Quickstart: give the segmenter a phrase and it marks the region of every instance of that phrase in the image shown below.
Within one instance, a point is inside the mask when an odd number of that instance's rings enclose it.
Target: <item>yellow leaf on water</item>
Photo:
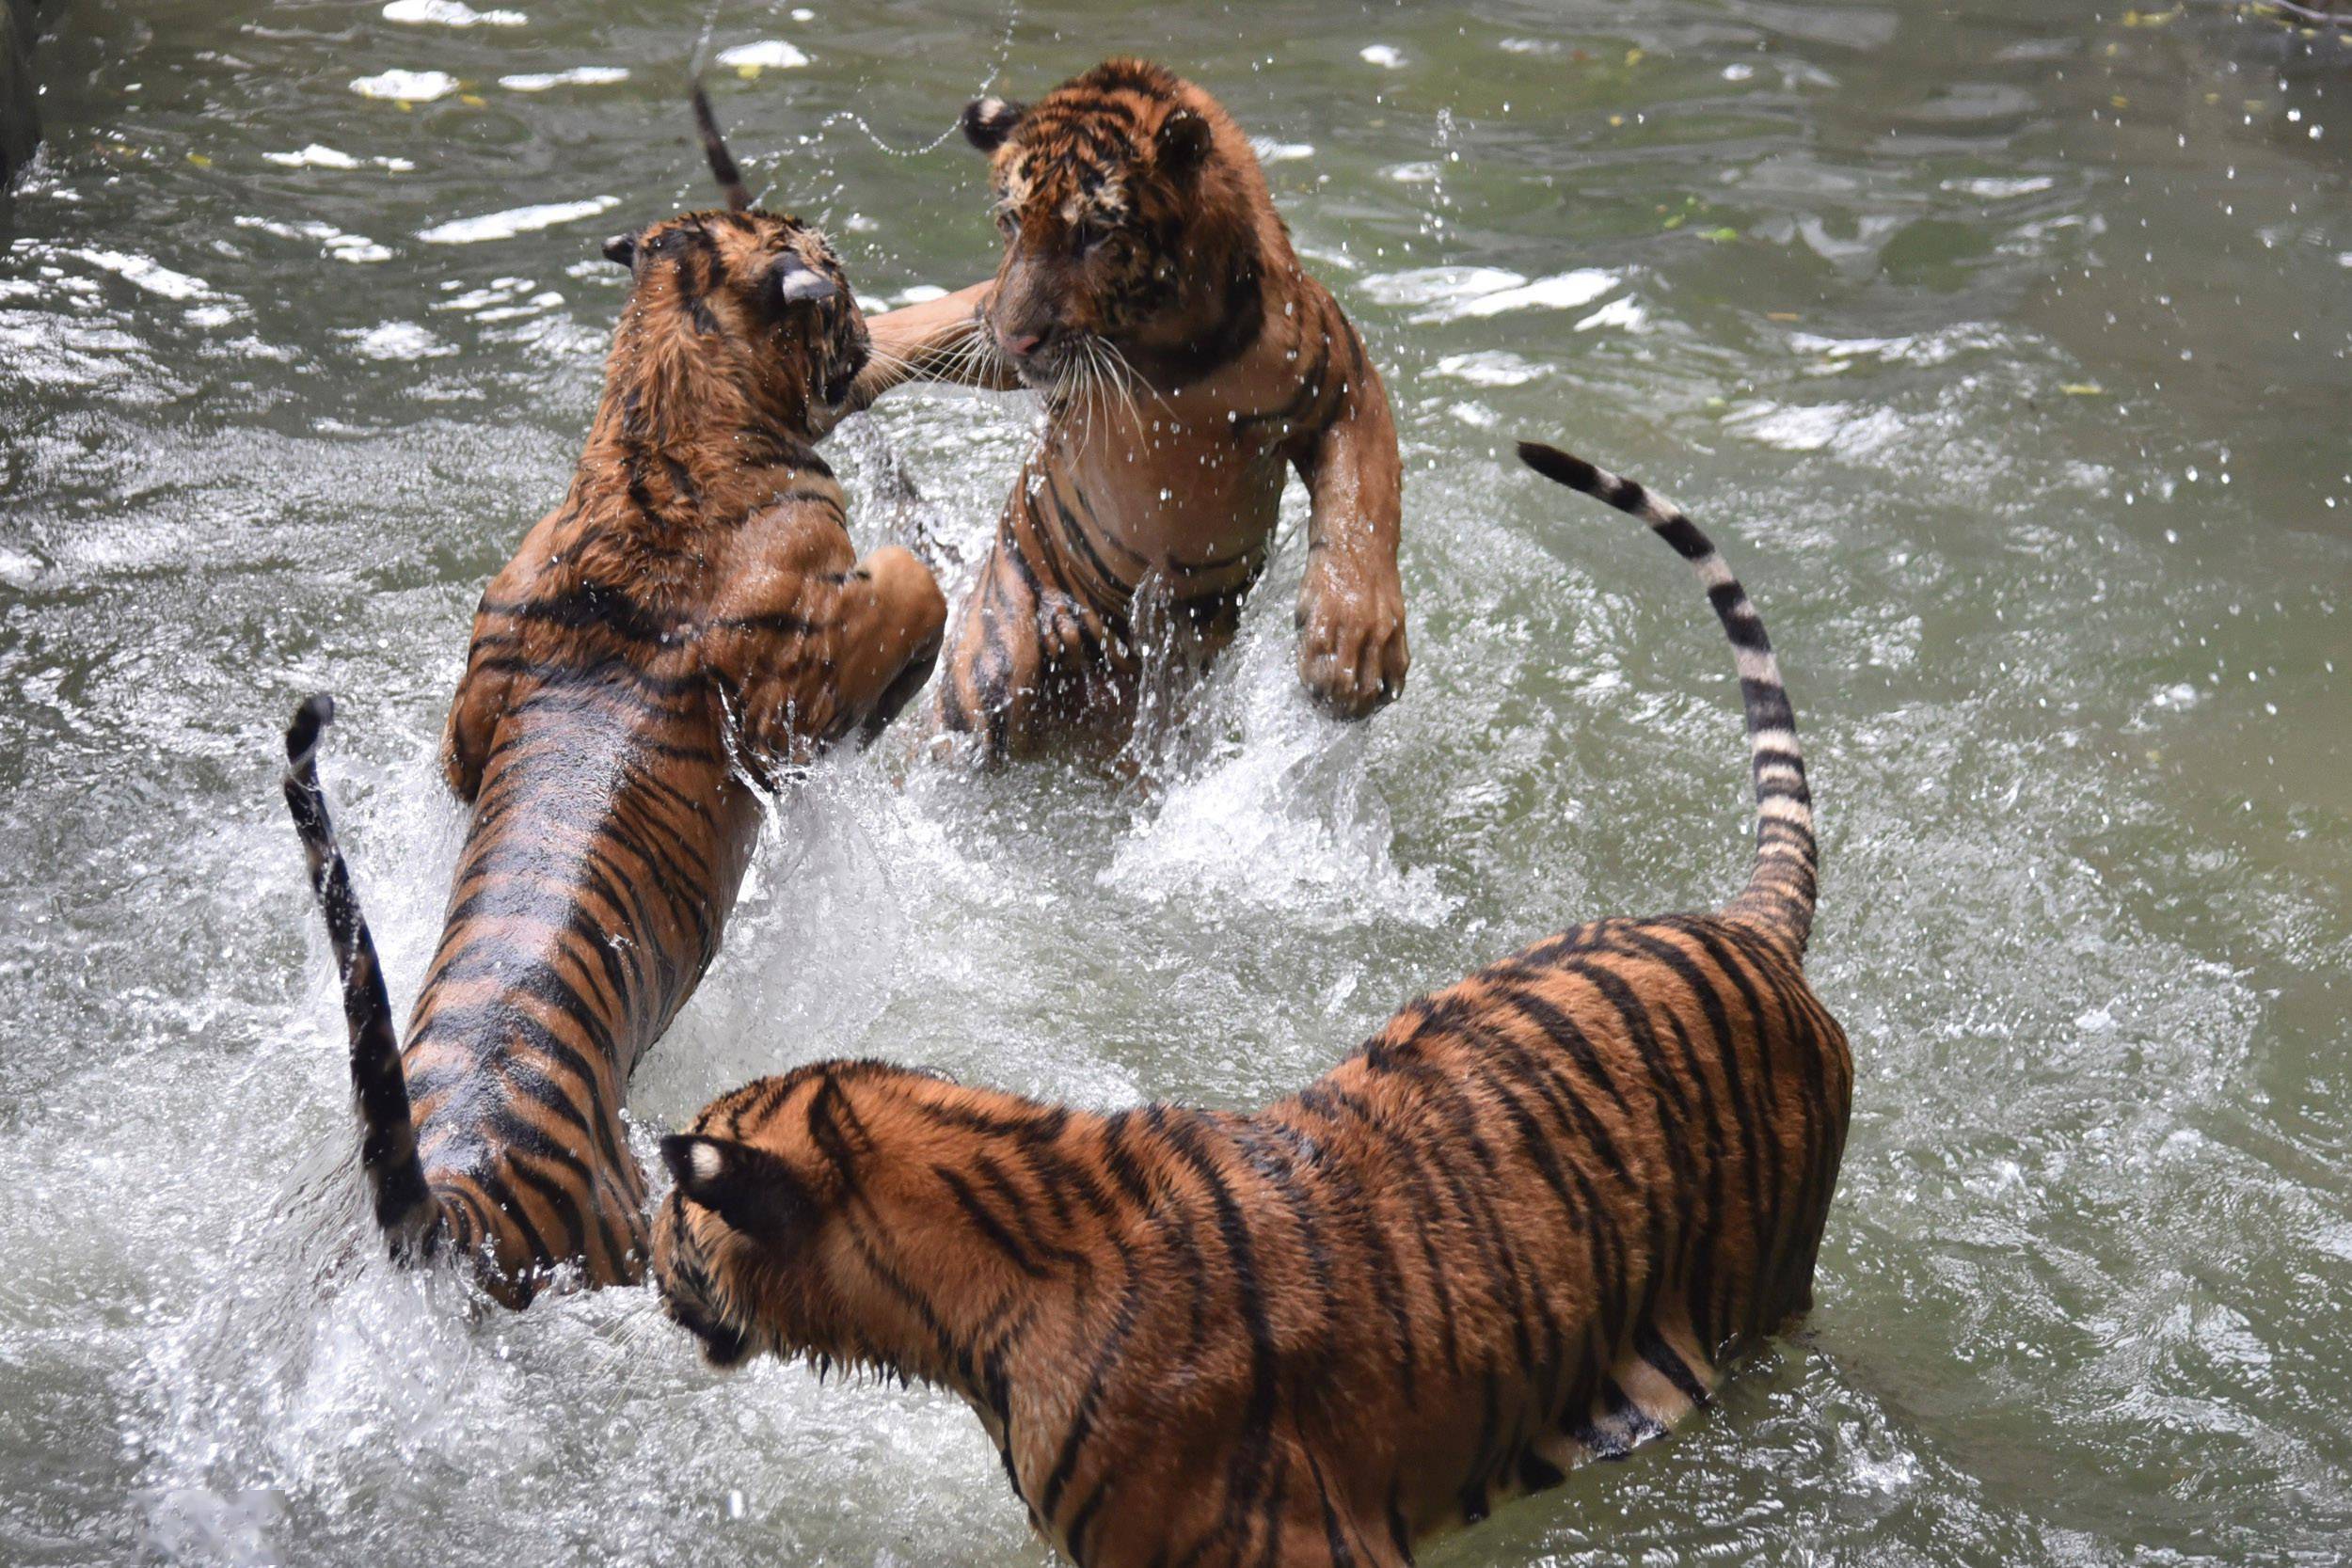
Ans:
[[[2105,395],[2104,388],[2095,383],[2074,383],[2062,385],[2061,390],[2065,395],[2081,397]]]
[[[1798,313],[1775,311],[1767,313],[1767,319],[1774,322],[1787,323],[1795,323],[1802,319]]]
[[[486,101],[478,95],[469,93],[460,95],[459,101],[466,105],[477,108],[486,108]]]
[[[1625,119],[1622,115],[1613,114],[1609,117],[1609,123],[1613,128],[1621,127],[1626,123]]]
[[[2126,95],[2121,94],[2111,95],[2110,103],[2116,109],[2121,110],[2128,107],[2129,101]]]
[[[199,152],[190,151],[185,154],[187,163],[202,168],[209,168],[213,166],[213,160],[208,156]]]
[[[760,75],[762,68],[756,64],[739,64],[735,69],[739,77],[747,81],[755,80]]]
[[[1629,50],[1625,57],[1625,64],[1628,69],[1637,66],[1645,57],[1645,51],[1637,47]]]

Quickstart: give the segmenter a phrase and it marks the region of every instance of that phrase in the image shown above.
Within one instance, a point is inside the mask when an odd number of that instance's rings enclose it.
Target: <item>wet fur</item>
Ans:
[[[1311,490],[1310,562],[1297,608],[1300,675],[1313,697],[1337,715],[1361,718],[1399,694],[1410,661],[1396,560],[1402,476],[1388,398],[1357,330],[1296,258],[1245,135],[1205,90],[1145,61],[1110,60],[1026,106],[984,99],[966,108],[966,135],[988,153],[1006,252],[994,280],[875,320],[876,340],[890,356],[865,379],[864,397],[913,373],[993,387],[1036,386],[1048,401],[1045,440],[1023,468],[955,630],[938,690],[937,721],[987,758],[1029,752],[1076,729],[1123,736],[1152,657],[1200,670],[1233,638],[1243,602],[1265,566],[1285,472],[1295,468]],[[1035,337],[1041,346],[1017,366],[996,345]]]
[[[657,1219],[656,1266],[666,1307],[722,1365],[764,1353],[867,1368],[951,1388],[973,1405],[1039,1530],[1084,1567],[1406,1564],[1417,1543],[1593,1459],[1616,1458],[1707,1401],[1729,1359],[1804,1309],[1847,1129],[1852,1073],[1844,1035],[1804,979],[1817,875],[1811,807],[1788,703],[1756,609],[1697,528],[1640,486],[1546,447],[1521,451],[1546,475],[1639,516],[1684,557],[1708,591],[1740,666],[1757,814],[1757,851],[1747,888],[1717,913],[1599,921],[1563,931],[1404,1007],[1360,1050],[1300,1093],[1248,1115],[1155,1105],[1102,1116],[867,1062],[822,1062],[723,1097],[662,1149],[677,1184]]]
[[[535,525],[484,594],[440,752],[448,786],[471,810],[443,931],[402,1048],[317,782],[314,751],[330,706],[306,704],[289,736],[288,799],[302,835],[343,981],[367,1172],[378,1220],[400,1256],[461,1255],[498,1300],[518,1307],[565,1268],[595,1286],[641,1279],[646,1254],[644,1180],[629,1149],[621,1106],[631,1069],[691,995],[716,951],[762,817],[757,787],[838,738],[877,728],[913,696],[934,662],[945,610],[930,573],[901,549],[855,560],[834,476],[813,450],[867,355],[864,323],[823,237],[790,215],[732,209],[680,215],[606,246],[633,274],[593,429],[563,503]]]

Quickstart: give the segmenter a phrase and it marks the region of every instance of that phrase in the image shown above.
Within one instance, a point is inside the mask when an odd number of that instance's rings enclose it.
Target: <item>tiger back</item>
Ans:
[[[597,1285],[638,1280],[645,1263],[644,1188],[621,1113],[631,1069],[672,1022],[714,958],[761,822],[760,787],[843,736],[878,728],[919,689],[935,657],[945,610],[929,571],[899,548],[855,559],[838,486],[812,444],[836,415],[867,352],[862,318],[823,237],[793,217],[739,207],[675,217],[606,246],[633,274],[594,426],[564,503],[537,524],[485,593],[441,749],[447,784],[471,811],[440,939],[400,1049],[374,956],[316,783],[315,750],[331,705],[307,704],[290,732],[288,789],[343,977],[366,1170],[379,1221],[403,1255],[464,1255],[495,1298],[518,1307],[564,1268]],[[699,103],[723,185],[741,187]]]
[[[1845,1139],[1853,1075],[1845,1036],[1803,976],[1818,878],[1811,800],[1789,705],[1756,608],[1701,532],[1642,487],[1546,447],[1521,451],[1544,474],[1640,516],[1691,564],[1715,609],[1739,663],[1757,812],[1757,849],[1746,887],[1718,912],[1580,924],[1406,1005],[1359,1051],[1299,1093],[1248,1115],[1155,1104],[1104,1116],[868,1062],[821,1062],[723,1096],[662,1149],[676,1184],[656,1221],[656,1267],[667,1309],[721,1366],[766,1354],[873,1368],[952,1388],[974,1407],[1038,1529],[1083,1568],[1404,1565],[1421,1542],[1593,1460],[1620,1457],[1708,1401],[1730,1360],[1804,1309]]]

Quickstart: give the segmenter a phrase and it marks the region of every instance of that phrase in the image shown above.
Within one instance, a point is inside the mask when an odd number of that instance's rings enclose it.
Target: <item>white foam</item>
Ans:
[[[1646,331],[1648,319],[1645,309],[1629,294],[1613,301],[1574,324],[1577,331],[1587,331],[1604,327],[1615,327],[1630,332]]]
[[[342,230],[321,221],[310,220],[292,224],[240,214],[233,221],[236,227],[262,231],[280,238],[317,241],[328,258],[353,263],[369,263],[389,260],[392,252],[369,237]]]
[[[355,170],[364,166],[361,159],[321,143],[311,143],[298,150],[291,152],[270,152],[262,154],[264,160],[287,167],[316,167],[342,170]],[[411,160],[374,154],[363,162],[394,172],[411,172],[416,166]]]
[[[461,0],[390,0],[383,8],[382,15],[388,21],[410,24],[439,25],[456,28],[470,28],[475,26],[517,27],[526,24],[528,18],[523,12],[504,9],[477,11]]]
[[[377,100],[414,103],[431,102],[457,91],[457,79],[443,71],[390,70],[373,76],[353,79],[350,89],[361,96]]]
[[[1942,182],[1942,189],[1966,194],[1992,200],[2010,199],[2052,189],[2057,182],[2053,178],[2037,176],[2013,178],[1986,177],[1948,180]]]
[[[1249,146],[1262,164],[1268,164],[1307,159],[1314,155],[1315,150],[1311,144],[1303,142],[1281,142],[1266,137],[1252,137]]]
[[[937,285],[912,285],[900,293],[898,300],[899,305],[914,305],[946,297],[949,291]]]
[[[511,90],[525,92],[542,92],[560,86],[599,86],[615,84],[628,79],[629,72],[626,68],[584,66],[555,72],[511,74],[499,78],[500,85]]]
[[[1363,292],[1378,304],[1394,305],[1451,302],[1518,287],[1527,281],[1523,275],[1504,269],[1477,266],[1453,265],[1415,269],[1368,277],[1363,284]]]
[[[1495,349],[1449,356],[1438,361],[1432,368],[1433,372],[1484,387],[1523,386],[1547,374],[1546,368],[1506,350]]]
[[[358,335],[353,349],[363,357],[383,360],[419,360],[455,353],[454,348],[442,342],[421,325],[406,322],[389,322]]]
[[[1879,407],[1864,410],[1846,403],[1789,406],[1758,400],[1734,408],[1725,419],[1726,427],[1768,446],[1797,452],[1830,451],[1848,458],[1865,458],[1882,451],[1904,434],[1904,420],[1890,408]]]
[[[718,55],[719,64],[739,70],[757,71],[763,69],[792,69],[807,66],[810,58],[802,50],[784,40],[770,40],[733,47]]]
[[[146,291],[168,298],[180,300],[208,299],[215,297],[214,289],[201,278],[167,268],[148,258],[130,253],[101,249],[78,249],[69,253],[118,276]]]
[[[1429,314],[1438,320],[1458,317],[1485,318],[1515,310],[1531,309],[1569,309],[1588,304],[1618,286],[1622,279],[1613,273],[1588,268],[1549,276],[1521,286],[1476,296]]]
[[[1401,51],[1393,46],[1385,44],[1370,44],[1359,50],[1359,57],[1368,63],[1385,69],[1398,69],[1404,64],[1404,56]]]
[[[617,197],[601,196],[573,202],[537,204],[447,222],[418,232],[418,238],[427,243],[453,245],[470,244],[510,238],[572,222],[606,212],[620,204]]]
[[[1404,271],[1366,279],[1365,291],[1382,304],[1422,304],[1429,307],[1410,319],[1419,324],[1489,317],[1525,309],[1567,309],[1589,304],[1623,283],[1622,276],[1598,269],[1579,269],[1530,280],[1522,275],[1506,269],[1478,266],[1440,266]]]

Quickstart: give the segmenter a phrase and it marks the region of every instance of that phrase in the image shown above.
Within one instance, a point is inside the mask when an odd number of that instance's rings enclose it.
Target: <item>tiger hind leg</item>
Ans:
[[[1623,1460],[1640,1446],[1663,1435],[1710,1401],[1723,1372],[1682,1324],[1659,1322],[1641,1323],[1601,1384],[1589,1410],[1582,1413],[1569,1412],[1558,1430],[1535,1445],[1535,1451],[1564,1473],[1589,1462]]]

